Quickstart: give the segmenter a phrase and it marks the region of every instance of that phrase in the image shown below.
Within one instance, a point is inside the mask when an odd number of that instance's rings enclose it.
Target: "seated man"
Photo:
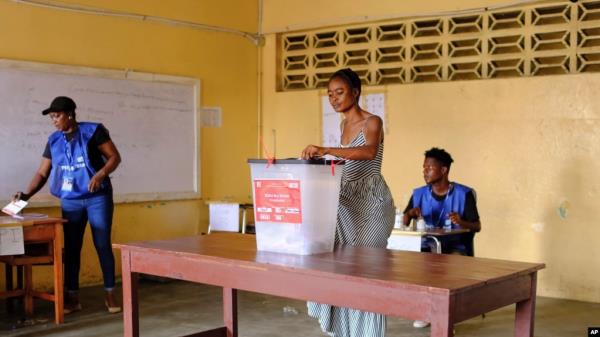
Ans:
[[[448,178],[450,167],[453,161],[452,157],[444,150],[435,147],[425,152],[425,159],[423,165],[423,174],[426,185],[415,189],[404,212],[403,222],[406,227],[412,219],[422,217],[429,226],[442,228],[445,222],[449,220],[454,228],[465,228],[471,231],[467,233],[440,238],[443,254],[456,253],[473,256],[473,234],[481,230],[481,225],[476,204],[475,191],[469,187],[454,182],[450,182]],[[431,251],[429,239],[424,239],[421,251]],[[415,321],[412,326],[419,328],[428,326],[429,322]]]
[[[473,255],[472,239],[475,232],[479,232],[481,228],[474,191],[470,187],[449,181],[448,175],[453,159],[444,149],[433,148],[425,152],[425,159],[423,165],[424,179],[427,185],[415,189],[405,210],[403,220],[405,226],[409,224],[412,219],[422,217],[429,226],[442,228],[445,222],[450,221],[453,228],[468,228],[471,232],[456,236],[443,237],[441,241],[443,253],[459,253],[465,255]],[[427,251],[430,245],[425,241],[422,250]]]

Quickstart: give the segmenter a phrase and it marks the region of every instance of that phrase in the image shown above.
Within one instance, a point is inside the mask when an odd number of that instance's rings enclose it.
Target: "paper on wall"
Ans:
[[[23,230],[22,226],[17,226],[13,227],[0,227],[0,255],[19,255],[24,254],[24,249]]]

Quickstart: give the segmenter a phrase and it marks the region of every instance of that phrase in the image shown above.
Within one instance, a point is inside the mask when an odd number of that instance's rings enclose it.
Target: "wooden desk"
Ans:
[[[305,256],[263,252],[257,252],[254,237],[240,234],[212,234],[178,239],[112,245],[121,249],[124,315],[124,337],[139,336],[137,284],[138,273],[148,274],[219,286],[223,288],[224,327],[192,335],[205,337],[214,336],[237,337],[237,289],[303,300],[307,300],[402,317],[413,320],[431,321],[431,337],[453,337],[453,324],[516,302],[515,337],[533,336],[537,271],[544,268],[543,264],[506,261],[450,255],[431,254],[360,247],[342,247],[334,252]]]
[[[66,220],[59,218],[50,218],[19,220],[9,217],[2,216],[0,219],[0,226],[4,227],[13,226],[23,226],[23,235],[25,245],[33,243],[49,243],[52,247],[52,257],[54,276],[54,293],[52,294],[35,291],[32,287],[31,277],[27,278],[23,289],[10,290],[5,292],[0,292],[0,298],[5,298],[23,296],[25,305],[26,314],[30,317],[33,313],[33,298],[35,297],[54,302],[56,324],[60,324],[64,322],[63,306],[63,268],[62,264],[63,230],[62,225]],[[23,257],[23,255],[0,256],[0,262],[10,262]],[[25,269],[25,273],[31,273],[31,265]],[[35,258],[31,258],[31,263],[38,263]],[[12,275],[12,267],[7,264],[7,271],[9,267]],[[47,262],[39,257],[39,262]]]

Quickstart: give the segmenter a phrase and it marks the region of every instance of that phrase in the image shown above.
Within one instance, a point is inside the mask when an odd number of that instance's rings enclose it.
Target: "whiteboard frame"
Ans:
[[[121,70],[115,69],[106,69],[58,64],[25,61],[6,59],[0,59],[0,68],[58,74],[97,77],[108,79],[116,79],[180,84],[194,86],[194,136],[195,140],[194,167],[194,192],[139,193],[132,193],[121,195],[114,194],[114,203],[127,203],[157,201],[201,199],[201,136],[200,117],[201,98],[200,94],[201,86],[201,80],[194,78],[151,73],[139,72],[128,69]],[[59,199],[52,196],[48,198],[32,199],[28,207],[52,207],[60,205]],[[10,196],[0,196],[1,205],[11,201],[3,198]],[[31,176],[32,178],[37,168],[32,168]]]

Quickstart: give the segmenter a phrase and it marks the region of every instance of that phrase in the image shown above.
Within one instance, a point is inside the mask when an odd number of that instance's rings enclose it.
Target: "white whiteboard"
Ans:
[[[199,135],[198,114],[200,82],[195,79],[133,72],[74,67],[4,60],[0,60],[0,158],[0,201],[8,201],[16,191],[25,190],[40,163],[47,138],[55,129],[47,116],[42,116],[41,111],[48,107],[53,97],[62,95],[72,97],[77,105],[77,120],[103,123],[109,131],[111,138],[121,154],[122,163],[111,175],[116,202],[197,198],[200,194],[199,177]],[[48,193],[47,186],[31,200],[37,205],[54,205],[58,202]]]

